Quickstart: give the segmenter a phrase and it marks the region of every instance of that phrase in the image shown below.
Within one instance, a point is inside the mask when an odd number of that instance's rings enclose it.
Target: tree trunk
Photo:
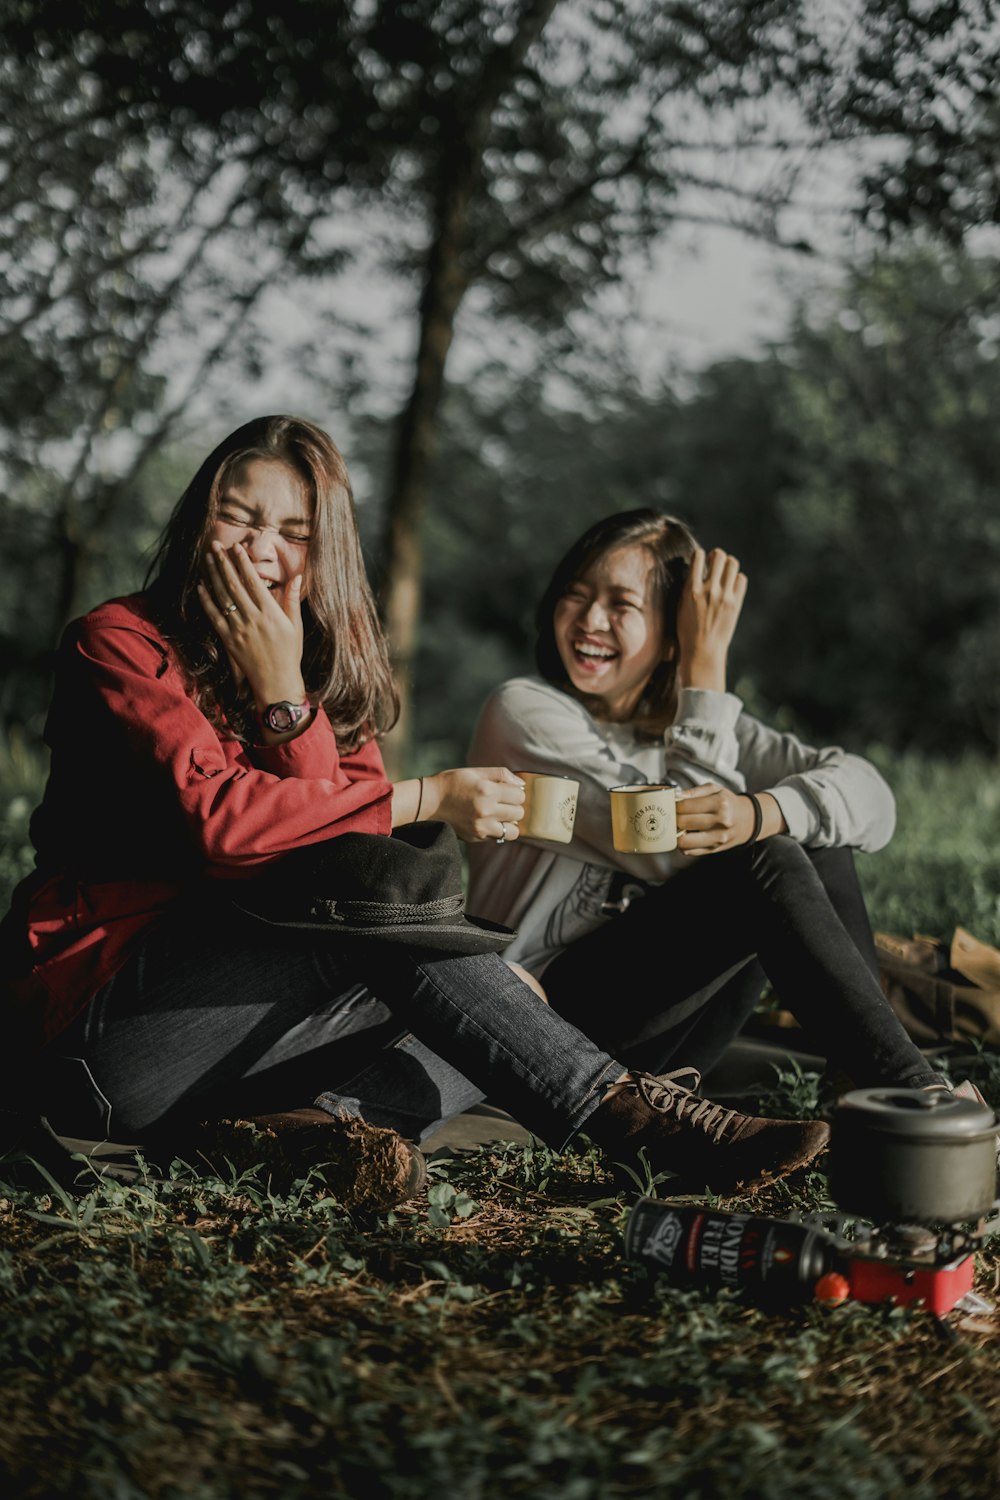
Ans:
[[[412,679],[422,598],[423,555],[421,534],[447,362],[459,307],[471,281],[467,255],[469,209],[481,181],[481,162],[493,111],[555,9],[559,0],[525,0],[516,33],[508,44],[495,50],[484,67],[473,117],[456,124],[456,158],[442,185],[420,309],[420,326],[412,389],[399,421],[381,551],[383,562],[382,613],[400,696],[400,718],[382,747],[390,779],[398,779],[411,771],[412,739]]]
[[[400,696],[400,718],[383,746],[389,778],[397,779],[406,774],[411,752],[412,728],[411,706],[413,666],[421,607],[423,566],[422,524],[426,503],[447,355],[452,343],[456,314],[469,284],[461,269],[468,198],[464,193],[460,200],[449,203],[432,253],[421,307],[420,330],[413,388],[400,420],[395,449],[392,485],[388,500],[383,554],[385,562],[383,615]]]

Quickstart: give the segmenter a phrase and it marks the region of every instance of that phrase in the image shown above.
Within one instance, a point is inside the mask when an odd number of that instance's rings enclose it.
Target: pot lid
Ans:
[[[887,1137],[932,1142],[958,1142],[979,1140],[997,1133],[997,1117],[990,1107],[973,1100],[942,1092],[886,1086],[853,1091],[841,1097],[833,1117],[832,1130],[835,1141],[838,1129],[864,1130]]]

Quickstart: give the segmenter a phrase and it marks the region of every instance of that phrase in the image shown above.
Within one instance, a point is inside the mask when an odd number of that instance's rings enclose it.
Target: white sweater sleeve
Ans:
[[[740,748],[740,761],[749,791],[770,791],[781,808],[791,838],[816,847],[849,846],[871,853],[887,845],[895,829],[896,812],[893,792],[872,763],[837,746],[811,747],[790,734],[781,734],[748,715],[741,715],[736,730]]]
[[[741,700],[731,693],[683,687],[678,695],[678,708],[674,722],[665,732],[665,771],[670,777],[686,787],[713,781],[740,793],[747,789],[740,765],[740,748],[736,730],[742,707]]]
[[[770,791],[778,802],[791,838],[814,847],[850,846],[870,853],[887,845],[895,829],[895,801],[890,787],[870,762],[837,746],[814,748],[790,734],[782,734],[741,711],[740,699],[729,693],[690,688],[681,690],[677,718],[665,735],[667,772],[683,784],[712,780],[735,791]]]

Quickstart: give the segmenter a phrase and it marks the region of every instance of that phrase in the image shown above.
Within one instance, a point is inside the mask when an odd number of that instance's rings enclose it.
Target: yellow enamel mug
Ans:
[[[619,785],[609,789],[614,849],[624,853],[653,854],[675,850],[677,846],[676,800],[678,789],[675,785],[659,783]]]
[[[556,842],[567,843],[571,840],[574,827],[580,782],[566,776],[519,771],[515,773],[525,784],[525,810],[523,819],[519,823],[519,835]]]

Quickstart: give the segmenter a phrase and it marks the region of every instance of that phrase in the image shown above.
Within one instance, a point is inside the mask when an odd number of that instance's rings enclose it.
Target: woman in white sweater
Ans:
[[[885,1083],[924,1088],[942,1082],[899,1023],[880,989],[870,926],[854,868],[852,850],[877,850],[892,836],[896,811],[890,789],[871,763],[836,746],[814,748],[747,715],[726,685],[727,657],[748,585],[738,561],[720,549],[704,552],[682,521],[642,508],[610,516],[587,530],[558,565],[537,609],[537,676],[507,680],[486,701],[473,737],[469,762],[573,776],[581,783],[574,832],[569,845],[521,839],[508,822],[502,840],[471,846],[469,906],[478,914],[518,930],[507,954],[542,981],[551,1004],[602,1045],[652,1073],[683,1065],[707,1072],[742,1025],[760,993],[763,972],[835,1070],[859,1087]],[[655,855],[619,853],[612,843],[609,789],[617,784],[666,781],[679,783],[677,852]]]

